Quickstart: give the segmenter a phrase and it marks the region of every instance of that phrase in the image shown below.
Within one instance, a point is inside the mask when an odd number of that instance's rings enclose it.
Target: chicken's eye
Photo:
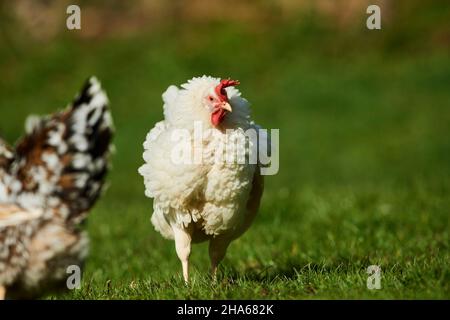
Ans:
[[[212,96],[210,96],[208,97],[209,101],[212,101],[210,102],[214,101],[214,98]]]

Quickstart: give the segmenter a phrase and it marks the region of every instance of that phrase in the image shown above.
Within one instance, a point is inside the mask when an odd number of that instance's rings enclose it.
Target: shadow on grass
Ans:
[[[338,274],[342,275],[356,273],[363,273],[370,264],[370,257],[365,257],[351,257],[353,258],[343,257],[337,258],[331,262],[302,261],[291,259],[277,263],[273,262],[266,264],[260,263],[254,266],[247,266],[244,270],[228,265],[223,268],[222,278],[226,278],[233,283],[241,280],[259,282],[271,282],[279,280],[295,280],[302,279],[306,281],[311,277]]]

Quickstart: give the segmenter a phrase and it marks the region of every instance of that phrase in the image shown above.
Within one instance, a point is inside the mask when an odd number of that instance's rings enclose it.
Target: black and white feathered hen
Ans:
[[[6,297],[35,297],[48,290],[65,284],[67,266],[74,265],[81,267],[88,251],[88,235],[79,227],[101,194],[109,164],[113,126],[107,97],[96,78],[92,77],[86,83],[81,92],[64,111],[40,118],[33,116],[28,119],[26,125],[26,134],[13,149],[0,139],[0,295],[6,291]]]

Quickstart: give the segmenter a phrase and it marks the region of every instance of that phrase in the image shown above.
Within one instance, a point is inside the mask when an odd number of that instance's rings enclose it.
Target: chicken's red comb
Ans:
[[[223,101],[228,101],[228,98],[225,89],[226,87],[238,85],[240,84],[239,81],[235,80],[227,79],[222,79],[220,83],[215,87],[215,91],[219,98]]]

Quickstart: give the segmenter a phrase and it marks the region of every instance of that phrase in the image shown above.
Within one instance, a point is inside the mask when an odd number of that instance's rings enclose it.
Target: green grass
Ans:
[[[3,136],[13,142],[22,131],[24,118],[31,113],[48,113],[67,104],[86,77],[94,73],[101,79],[109,95],[117,129],[115,140],[117,152],[114,157],[109,189],[90,215],[88,227],[92,246],[81,289],[47,298],[66,299],[217,299],[382,298],[450,298],[449,241],[450,194],[450,60],[446,52],[435,51],[410,55],[407,51],[393,53],[369,44],[357,48],[333,46],[332,36],[316,38],[293,26],[282,26],[261,32],[224,24],[209,26],[209,32],[204,32],[204,26],[162,30],[156,34],[91,42],[63,38],[46,45],[18,43],[16,51],[0,50],[1,85],[0,90],[0,127]],[[181,268],[171,241],[165,241],[150,225],[151,201],[144,197],[142,180],[136,172],[141,163],[142,143],[146,133],[162,116],[161,94],[169,84],[179,84],[193,76],[205,74],[241,79],[241,92],[252,102],[254,119],[266,128],[280,128],[280,174],[266,178],[266,190],[259,215],[248,232],[232,244],[222,265],[218,283],[212,284],[208,274],[209,263],[206,245],[194,245],[192,257],[192,284],[187,288],[181,279]],[[381,291],[366,289],[366,268],[374,263],[382,267]]]

